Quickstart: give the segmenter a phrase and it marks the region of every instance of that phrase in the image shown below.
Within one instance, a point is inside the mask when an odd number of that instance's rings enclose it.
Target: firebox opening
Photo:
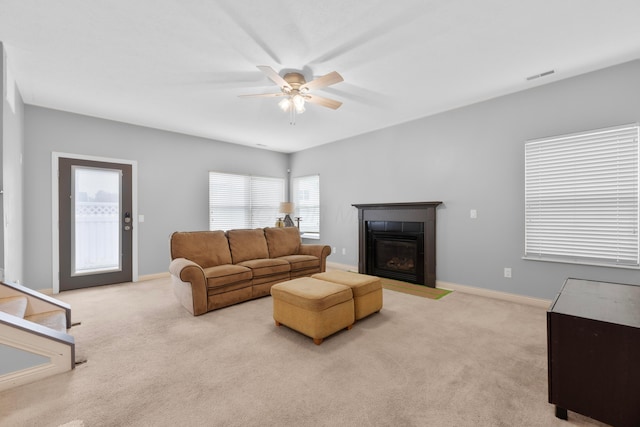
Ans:
[[[417,247],[416,241],[410,241],[402,240],[398,241],[394,239],[382,239],[376,239],[375,253],[376,255],[376,267],[393,271],[401,271],[415,274],[416,269]]]
[[[423,224],[414,222],[377,221],[368,223],[368,237],[367,241],[369,258],[367,265],[368,274],[420,284],[424,284],[424,239]]]

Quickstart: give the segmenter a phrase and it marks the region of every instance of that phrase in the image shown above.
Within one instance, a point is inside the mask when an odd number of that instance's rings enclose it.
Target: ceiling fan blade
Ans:
[[[344,81],[343,77],[335,71],[327,74],[304,84],[301,88],[302,89],[306,88],[308,90],[316,89],[326,87]]]
[[[335,100],[314,95],[304,95],[307,102],[319,105],[330,108],[335,110],[339,108],[342,104],[342,102]]]
[[[280,93],[276,93],[260,94],[255,94],[239,95],[239,97],[276,97],[285,96],[286,94],[281,92]]]
[[[270,66],[256,66],[264,73],[265,73],[268,78],[278,85],[281,89],[285,88],[291,89],[290,85]]]

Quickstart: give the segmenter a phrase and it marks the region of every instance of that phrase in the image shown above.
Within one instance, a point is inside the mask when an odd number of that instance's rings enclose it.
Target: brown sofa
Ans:
[[[176,232],[171,235],[170,242],[171,262],[169,268],[176,297],[187,310],[195,316],[220,308],[248,300],[268,295],[272,285],[294,278],[310,275],[326,271],[326,259],[332,250],[326,245],[302,244],[298,228],[293,227],[279,228],[268,227],[263,229],[250,229],[219,231]]]

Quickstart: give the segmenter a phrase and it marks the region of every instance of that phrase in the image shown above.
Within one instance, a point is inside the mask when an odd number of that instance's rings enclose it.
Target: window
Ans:
[[[300,231],[303,233],[301,237],[319,239],[320,235],[320,198],[319,175],[313,175],[309,176],[299,177],[293,179],[293,190],[292,192],[295,211],[294,217],[300,217]]]
[[[215,172],[209,172],[209,230],[249,229],[273,226],[279,214],[279,204],[284,198],[284,179],[231,174]]]
[[[529,141],[525,142],[525,258],[610,266],[639,267],[638,217],[639,153],[638,142],[639,134],[638,125],[630,125],[570,135]]]

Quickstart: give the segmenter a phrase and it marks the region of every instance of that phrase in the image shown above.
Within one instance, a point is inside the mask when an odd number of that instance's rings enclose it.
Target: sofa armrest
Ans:
[[[207,312],[208,302],[207,283],[204,271],[199,265],[192,261],[182,258],[177,258],[172,260],[169,267],[169,271],[172,277],[172,281],[174,285],[174,292],[182,304],[189,311],[194,315],[199,315]]]
[[[327,245],[313,244],[301,244],[299,248],[299,255],[310,255],[318,257],[320,260],[320,271],[325,273],[326,269],[326,258],[330,255],[331,251],[331,247]]]

